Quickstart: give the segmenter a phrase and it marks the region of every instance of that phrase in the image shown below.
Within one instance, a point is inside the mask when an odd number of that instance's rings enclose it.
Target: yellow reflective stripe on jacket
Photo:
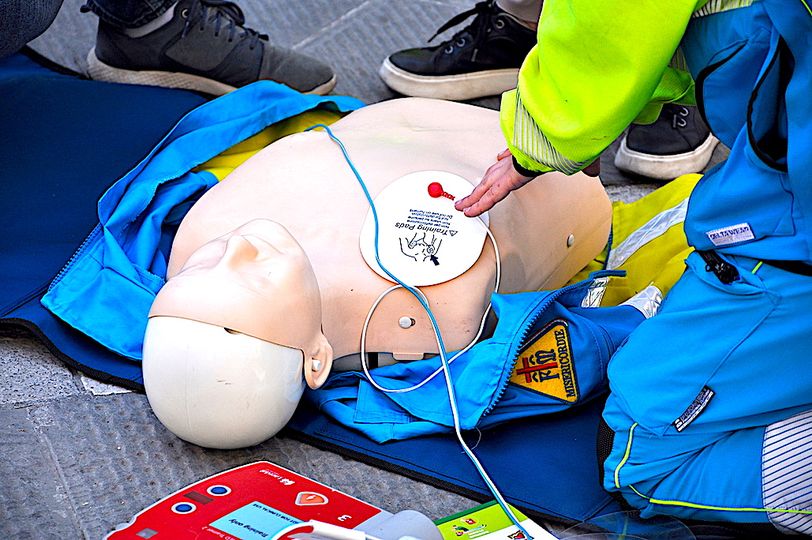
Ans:
[[[638,490],[635,486],[630,484],[628,487],[637,495],[652,504],[668,506],[674,506],[714,511],[735,512],[758,512],[781,513],[801,515],[812,515],[812,511],[794,508],[748,507],[729,507],[674,500],[665,500],[649,497]]]
[[[613,277],[597,282],[597,287],[588,294],[588,307],[611,306],[623,303],[653,285],[665,296],[684,271],[684,260],[693,249],[688,246],[683,227],[688,198],[701,175],[693,174],[680,177],[633,203],[614,202],[613,207],[611,246],[571,280],[572,284],[585,278],[593,271],[605,269],[624,270],[627,274],[622,277]]]
[[[688,199],[684,199],[675,207],[666,209],[654,216],[640,228],[635,230],[619,244],[615,245],[610,251],[606,265],[607,269],[613,270],[621,267],[636,253],[645,245],[666,233],[672,226],[681,224],[684,222],[687,211]]]

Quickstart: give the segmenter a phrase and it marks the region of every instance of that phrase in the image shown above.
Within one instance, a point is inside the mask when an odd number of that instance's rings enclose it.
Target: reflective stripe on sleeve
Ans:
[[[516,109],[514,122],[513,145],[524,154],[539,163],[568,175],[574,174],[585,167],[587,162],[576,162],[567,158],[557,151],[543,133],[531,115],[523,105],[520,94],[517,89],[516,98]]]
[[[698,18],[739,8],[748,7],[755,3],[756,0],[709,0],[709,2],[693,13],[692,18]]]

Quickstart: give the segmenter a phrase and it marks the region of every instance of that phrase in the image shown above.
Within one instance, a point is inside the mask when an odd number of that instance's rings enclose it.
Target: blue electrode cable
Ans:
[[[423,293],[417,289],[405,283],[387,269],[379,258],[379,222],[376,207],[365,183],[353,163],[342,141],[336,137],[328,126],[323,124],[316,124],[309,127],[304,131],[310,131],[317,128],[323,128],[332,141],[339,146],[344,158],[360,185],[369,204],[372,213],[374,224],[374,243],[375,259],[380,268],[395,282],[413,295],[424,309],[429,318],[439,346],[439,354],[442,364],[454,425],[455,433],[464,451],[474,465],[483,480],[504,512],[528,540],[534,539],[521,524],[476,456],[463,439],[459,422],[459,416],[453,384],[451,380],[450,367],[446,356],[444,344],[437,321]]]

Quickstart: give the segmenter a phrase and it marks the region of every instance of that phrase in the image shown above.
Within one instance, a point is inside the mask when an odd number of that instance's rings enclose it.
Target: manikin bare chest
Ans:
[[[241,165],[229,177],[206,193],[183,220],[173,246],[167,277],[174,276],[195,249],[255,218],[267,218],[283,224],[306,251],[318,279],[322,300],[323,331],[334,350],[335,358],[358,352],[362,325],[372,302],[393,283],[374,273],[362,258],[358,238],[369,207],[361,189],[336,144],[320,131],[293,135],[277,141]],[[448,171],[475,183],[505,145],[498,123],[498,112],[457,103],[420,99],[400,99],[360,108],[332,126],[333,131],[344,143],[373,197],[389,184],[407,174],[423,170]],[[605,245],[611,219],[610,203],[599,181],[579,174],[569,177],[552,172],[516,191],[490,212],[490,227],[501,251],[503,293],[558,287],[594,257]],[[495,274],[494,251],[487,240],[475,265],[454,280],[423,288],[436,315],[448,350],[462,348],[475,334],[493,288]],[[397,290],[383,300],[370,323],[366,347],[369,352],[390,352],[403,359],[437,351],[429,320],[418,303],[407,291]],[[400,323],[404,317],[416,323],[404,329]]]

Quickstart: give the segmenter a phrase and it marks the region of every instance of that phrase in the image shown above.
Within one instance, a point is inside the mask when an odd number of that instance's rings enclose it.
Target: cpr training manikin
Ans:
[[[306,385],[315,389],[325,381],[334,360],[359,354],[362,333],[371,305],[394,284],[375,260],[374,225],[368,201],[339,147],[321,129],[284,137],[256,154],[203,196],[184,218],[173,244],[165,286],[160,291],[151,310],[144,343],[143,366],[146,394],[157,417],[177,436],[204,447],[235,448],[254,445],[274,435],[290,419]],[[599,181],[579,173],[569,177],[553,172],[515,192],[485,217],[494,241],[487,240],[484,223],[454,211],[452,199],[467,195],[505,142],[498,124],[498,112],[459,103],[419,99],[399,99],[356,110],[330,127],[344,144],[378,208],[380,262],[409,285],[420,286],[437,319],[448,351],[464,348],[477,334],[500,269],[499,293],[559,288],[605,246],[611,221],[611,205]],[[414,297],[402,288],[384,296],[367,325],[365,352],[389,353],[394,360],[407,361],[437,354],[437,344],[428,317]],[[501,268],[496,264],[495,245],[498,249]]]

